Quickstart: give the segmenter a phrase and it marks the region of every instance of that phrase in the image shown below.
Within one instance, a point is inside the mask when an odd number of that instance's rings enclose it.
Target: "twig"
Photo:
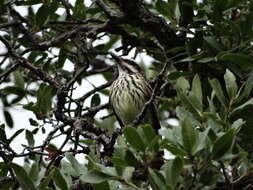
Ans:
[[[148,108],[153,102],[156,96],[158,91],[160,88],[162,84],[165,73],[169,64],[173,58],[169,59],[171,60],[167,60],[162,70],[158,75],[155,80],[155,84],[151,94],[150,99],[146,102],[141,111],[137,116],[136,118],[132,123],[135,125],[139,125],[142,120],[143,119]]]
[[[0,75],[0,83],[2,83],[9,75],[11,73],[15,70],[16,70],[16,68],[20,65],[16,64],[13,64],[15,65],[11,65],[11,67]]]
[[[84,95],[76,100],[80,101],[84,101],[85,100],[90,96],[96,92],[108,87],[112,84],[113,80],[109,81],[106,83],[100,86],[95,88],[92,90],[88,92]]]
[[[87,24],[91,22],[102,23],[103,23],[105,22],[99,19],[93,18],[89,18],[91,19],[88,19],[84,21],[53,21],[55,20],[49,21],[49,24],[60,24],[67,25],[65,24],[74,25],[80,25]]]

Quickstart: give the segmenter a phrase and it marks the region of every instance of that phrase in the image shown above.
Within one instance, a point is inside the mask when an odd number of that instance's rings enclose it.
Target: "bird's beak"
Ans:
[[[119,64],[121,64],[123,61],[121,58],[113,53],[110,54],[115,61]]]

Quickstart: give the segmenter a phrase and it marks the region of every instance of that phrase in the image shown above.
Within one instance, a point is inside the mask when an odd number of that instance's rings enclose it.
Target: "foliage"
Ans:
[[[253,103],[253,51],[252,47],[253,31],[253,2],[246,0],[204,0],[200,2],[193,0],[155,0],[149,1],[99,0],[89,3],[83,0],[70,1],[64,0],[2,0],[0,4],[0,43],[2,48],[0,60],[0,95],[2,110],[5,121],[1,121],[0,132],[0,189],[49,190],[53,189],[136,190],[147,189],[160,190],[189,189],[251,189],[252,173]],[[140,63],[160,89],[154,88],[159,117],[162,127],[157,135],[151,125],[145,123],[139,126],[126,126],[122,129],[118,129],[116,119],[113,115],[109,103],[104,103],[104,96],[108,97],[108,88],[115,78],[117,72],[111,60],[110,51],[125,56],[134,55],[143,55],[152,57],[151,65]],[[13,121],[12,109],[17,107],[34,113],[35,118],[23,118],[30,122],[29,128],[24,128]],[[20,154],[11,145],[20,134],[25,134],[24,142],[19,142],[24,148]],[[76,92],[89,77],[93,87],[91,91],[83,90],[81,95]],[[37,145],[39,134],[47,134],[43,144]],[[98,85],[94,76],[99,76],[105,80],[104,84]],[[19,157],[23,157],[25,161],[22,166],[14,161]],[[102,109],[107,111],[101,120],[97,115]],[[12,127],[13,135],[8,137],[5,131]],[[77,153],[83,157],[84,165],[76,157]],[[178,125],[171,125],[172,118],[178,121]],[[63,142],[56,141],[59,136],[64,138]],[[73,69],[67,69],[66,65],[71,65]]]

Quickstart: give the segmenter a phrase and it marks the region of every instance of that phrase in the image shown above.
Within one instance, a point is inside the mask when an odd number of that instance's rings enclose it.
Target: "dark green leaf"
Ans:
[[[36,181],[38,178],[40,169],[38,164],[40,164],[38,162],[34,162],[31,167],[30,172],[29,170],[29,175],[32,180],[32,181]]]
[[[34,139],[33,133],[28,130],[27,129],[25,134],[26,138],[27,142],[28,140],[28,145],[31,147],[33,147],[35,142]]]
[[[224,79],[226,84],[226,88],[228,95],[230,99],[233,99],[236,95],[238,88],[236,81],[236,79],[233,73],[227,69],[225,75],[224,74]]]
[[[218,60],[223,61],[227,61],[235,64],[240,66],[243,70],[252,70],[253,68],[253,57],[252,57],[248,55],[237,53],[225,53],[227,54],[218,55]]]
[[[202,93],[202,89],[200,79],[198,75],[195,75],[193,80],[192,83],[192,91],[191,89],[192,96],[195,96],[197,101],[195,102],[197,103],[196,107],[201,111],[202,111],[202,98],[203,100]]]
[[[168,75],[169,80],[176,80],[181,77],[188,76],[192,73],[188,72],[180,72],[176,71],[178,72],[173,72]]]
[[[71,165],[75,172],[76,177],[77,176],[83,173],[83,172],[85,172],[80,170],[84,170],[73,155],[71,153],[67,152],[66,154],[65,152],[65,155],[67,159],[71,164]]]
[[[36,189],[32,181],[31,180],[31,179],[27,174],[25,170],[20,166],[16,164],[12,163],[11,166],[13,169],[15,173],[17,179],[19,183],[22,188],[22,189],[29,190],[36,190]]]
[[[13,86],[7,86],[9,87],[5,87],[3,90],[4,93],[7,94],[15,94],[20,96],[24,96],[26,93],[27,92],[23,89],[19,87]]]
[[[181,91],[180,90],[184,92],[188,91],[190,89],[190,85],[188,81],[183,77],[181,77],[177,80],[176,85],[177,91]]]
[[[8,144],[10,144],[18,135],[24,131],[24,129],[20,129],[16,131],[8,140]]]
[[[57,168],[55,168],[53,178],[54,182],[56,185],[58,187],[62,190],[67,190],[69,189],[67,183],[64,178],[59,169]]]
[[[5,131],[5,124],[1,124],[0,127],[0,140],[6,143],[8,143]]]
[[[156,136],[155,130],[149,125],[141,125],[143,126],[139,126],[137,129],[138,134],[142,137],[143,141],[144,142],[146,147],[152,147],[150,146],[155,144],[152,144],[152,142]]]
[[[13,124],[14,125],[12,117],[10,113],[8,112],[10,111],[4,110],[4,117],[7,125],[11,128],[13,128]]]
[[[179,177],[182,169],[183,167],[183,163],[181,158],[177,157],[171,161],[169,161],[165,164],[166,180],[166,184],[168,185],[172,185],[170,186],[175,187],[177,183]]]
[[[53,178],[54,182],[56,185],[58,187],[62,190],[69,190],[67,183],[64,178],[62,174],[61,173],[58,168],[55,168]]]
[[[193,153],[194,155],[203,149],[206,148],[207,144],[208,134],[210,130],[210,127],[206,128],[204,132],[200,132],[199,136],[199,140],[197,144],[197,146]]]
[[[232,145],[234,137],[234,131],[235,130],[231,129],[230,130],[216,140],[213,146],[213,152],[212,150],[213,157],[214,159],[218,159],[225,155],[228,150],[229,150]]]
[[[45,190],[52,179],[53,179],[54,173],[55,168],[53,168],[47,176],[42,180],[41,181],[37,188],[39,190]]]
[[[123,133],[128,143],[135,149],[140,151],[144,151],[145,150],[145,146],[143,141],[141,137],[137,132],[137,130],[133,127],[125,127],[123,131]]]
[[[38,122],[31,118],[29,118],[29,122],[31,126],[38,126],[39,125]]]
[[[38,10],[36,14],[36,24],[40,27],[44,25],[47,21],[47,20],[49,17],[50,13],[50,9],[47,5],[43,4]]]
[[[104,181],[112,179],[112,177],[107,175],[100,172],[94,171],[88,171],[88,172],[80,177],[80,180],[85,183],[98,184],[104,182]]]
[[[41,0],[28,0],[24,1],[17,1],[15,4],[19,6],[30,5],[40,4],[41,2]]]
[[[180,149],[176,146],[168,143],[166,143],[163,147],[169,151],[171,153],[176,156],[186,156],[186,152]]]
[[[216,50],[217,51],[222,51],[224,49],[222,45],[218,42],[214,36],[205,36],[204,39],[205,41],[211,48]]]
[[[209,82],[213,89],[217,97],[221,103],[226,109],[228,105],[228,102],[223,93],[222,87],[221,86],[218,80],[216,79],[212,79],[210,80],[209,81]]]
[[[169,190],[172,188],[166,187],[164,177],[159,173],[149,168],[149,176],[152,188],[152,189],[157,190]]]
[[[235,100],[237,104],[239,101],[239,104],[242,100],[247,99],[251,92],[253,87],[253,71],[252,71],[249,76],[249,77],[246,82],[242,92],[238,99]]]
[[[56,65],[56,68],[59,69],[63,67],[65,62],[67,58],[67,57],[64,50],[61,49],[59,52],[58,59],[58,61]]]
[[[158,0],[156,4],[156,8],[159,13],[169,18],[172,17],[171,12],[171,7],[168,5],[170,4],[162,0]]]
[[[101,101],[99,94],[94,94],[91,99],[91,107],[97,106],[100,105]]]
[[[5,190],[14,189],[14,185],[17,183],[11,178],[2,178],[0,181],[0,190]]]
[[[74,14],[74,16],[80,19],[85,19],[86,15],[86,11],[87,11],[83,0],[76,0],[75,5],[73,10]]]
[[[36,106],[39,108],[40,112],[40,114],[47,115],[49,114],[52,108],[52,98],[54,94],[54,90],[52,86],[47,86],[49,85],[41,84],[37,94],[37,102]]]
[[[24,86],[25,82],[23,77],[20,72],[17,71],[13,73],[16,86],[22,89],[24,89]]]
[[[191,154],[195,151],[194,150],[197,140],[197,135],[195,130],[192,125],[191,120],[189,118],[185,118],[182,123],[182,133],[183,145],[186,150],[189,154]]]
[[[253,105],[253,98],[251,98],[243,104],[235,108],[232,113],[235,114],[233,113],[243,112],[244,109],[248,107],[250,107],[250,105]]]
[[[93,185],[94,189],[95,190],[111,190],[110,186],[108,182],[109,181],[104,181],[104,182],[96,184]]]

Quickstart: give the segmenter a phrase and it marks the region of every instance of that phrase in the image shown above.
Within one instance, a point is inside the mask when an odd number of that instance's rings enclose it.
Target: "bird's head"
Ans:
[[[136,63],[133,61],[128,59],[124,59],[113,54],[111,54],[112,58],[116,61],[118,68],[119,74],[135,74],[139,73],[143,74],[142,68]]]

